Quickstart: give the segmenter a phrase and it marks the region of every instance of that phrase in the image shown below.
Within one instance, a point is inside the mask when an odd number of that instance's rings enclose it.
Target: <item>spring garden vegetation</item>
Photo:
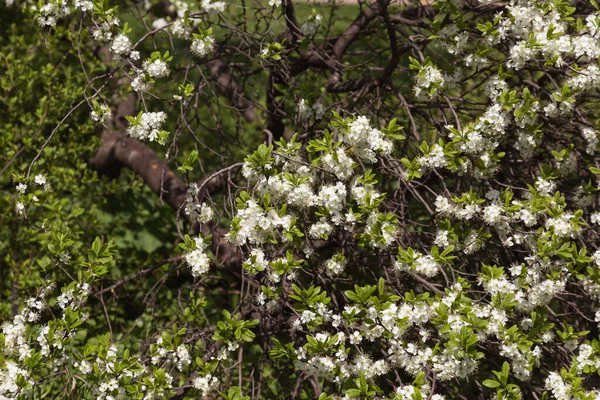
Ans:
[[[306,2],[291,0],[0,0],[0,399],[206,399],[583,400],[600,399],[600,11],[596,0],[442,0],[430,2],[377,0]]]

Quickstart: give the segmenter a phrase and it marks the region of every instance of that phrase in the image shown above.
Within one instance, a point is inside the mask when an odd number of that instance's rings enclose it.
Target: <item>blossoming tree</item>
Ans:
[[[600,157],[600,10],[595,0],[442,0],[429,3],[379,0],[309,4],[291,0],[218,1],[8,0],[0,6],[0,59],[5,71],[0,77],[1,212],[0,321],[0,398],[63,398],[384,399],[599,399],[600,358]]]

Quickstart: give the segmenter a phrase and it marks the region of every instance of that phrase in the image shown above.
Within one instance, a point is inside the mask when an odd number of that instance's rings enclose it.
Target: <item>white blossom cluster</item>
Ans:
[[[171,12],[175,12],[179,18],[183,18],[186,14],[192,11],[194,11],[194,3],[190,2],[186,0],[175,0],[171,2],[170,1],[170,6],[169,8]]]
[[[20,377],[25,379],[29,379],[29,372],[25,369],[19,367],[16,362],[10,361],[6,361],[4,368],[0,369],[0,395],[5,398],[14,398],[19,395],[22,391],[22,389],[18,387],[17,380]]]
[[[178,346],[164,346],[162,336],[157,341],[152,353],[151,362],[154,365],[175,365],[178,371],[182,371],[191,364],[190,354],[186,346],[182,344]]]
[[[301,26],[301,30],[303,35],[311,37],[315,35],[322,21],[322,16],[314,11],[306,20]]]
[[[148,60],[143,62],[143,68],[145,72],[149,77],[154,78],[160,78],[168,76],[170,73],[168,65],[164,60],[157,59],[152,62]]]
[[[581,131],[583,136],[587,143],[586,153],[590,154],[594,154],[594,153],[598,147],[600,140],[599,136],[597,131],[589,127],[582,127]]]
[[[64,310],[68,307],[75,309],[81,307],[86,301],[90,291],[90,287],[88,283],[84,282],[85,283],[78,283],[77,286],[64,288],[62,293],[57,297],[57,301],[60,308]]]
[[[125,56],[129,55],[132,49],[131,41],[130,41],[129,37],[124,34],[120,34],[115,38],[110,47],[111,51],[116,55],[121,56]]]
[[[445,78],[440,69],[430,65],[426,65],[421,69],[417,75],[414,88],[415,96],[420,99],[432,99],[439,91],[444,86]]]
[[[105,21],[92,28],[91,33],[94,40],[101,42],[110,42],[113,37],[112,26],[118,26],[120,20],[116,19],[110,22]]]
[[[218,386],[219,382],[218,378],[209,374],[203,376],[199,376],[193,380],[193,384],[194,388],[200,390],[203,396],[207,396],[211,391],[215,390]]]
[[[324,114],[324,108],[323,103],[315,102],[311,107],[307,100],[301,99],[297,106],[298,116],[301,120],[307,120],[313,117],[318,120],[322,119]]]
[[[111,111],[110,107],[105,104],[101,104],[97,109],[92,110],[90,117],[95,122],[106,123],[111,117]]]
[[[195,220],[202,223],[207,223],[211,221],[214,217],[214,212],[213,208],[205,203],[198,204],[193,201],[193,198],[189,197],[184,210],[186,214],[190,216],[190,219]]]
[[[353,174],[353,169],[354,161],[347,153],[344,149],[339,148],[334,152],[328,153],[321,157],[321,163],[323,168],[337,177],[342,180],[346,180],[350,178]]]
[[[175,20],[171,26],[171,30],[173,34],[182,39],[189,39],[192,34],[192,25],[188,20],[181,18],[176,20]]]
[[[443,147],[435,143],[429,150],[429,155],[418,157],[417,161],[421,167],[426,168],[442,168],[448,165],[446,160]]]
[[[433,257],[429,255],[416,254],[414,258],[415,258],[412,264],[408,264],[400,262],[396,262],[395,268],[400,271],[406,271],[417,274],[422,275],[426,277],[432,277],[436,275],[439,271],[439,267],[437,263]]]
[[[331,277],[339,275],[343,272],[346,266],[346,262],[344,257],[338,255],[326,261],[324,265],[325,273]]]
[[[70,6],[66,0],[59,0],[61,1],[52,2],[44,4],[39,10],[40,15],[37,18],[38,23],[42,26],[54,27],[59,19],[63,18],[67,16],[71,13]]]
[[[384,134],[379,130],[370,126],[370,122],[365,116],[360,116],[354,121],[350,123],[348,131],[342,135],[342,139],[346,144],[350,146],[352,153],[361,159],[372,163],[376,161],[376,155],[388,155],[392,150],[393,145],[390,140],[386,139]]]
[[[161,112],[154,112],[142,113],[137,123],[129,125],[127,133],[131,136],[137,139],[142,140],[156,141],[159,137],[161,130],[162,123],[165,121],[167,116],[165,112],[159,111]]]
[[[205,11],[210,14],[215,14],[224,12],[224,11],[226,7],[226,2],[222,1],[204,0],[202,0],[201,4],[201,8]]]
[[[339,118],[330,132],[311,132],[307,144],[293,138],[260,148],[245,161],[241,171],[249,187],[239,194],[235,215],[226,239],[244,254],[242,266],[251,282],[247,290],[259,309],[271,313],[289,306],[289,327],[295,340],[285,351],[286,361],[306,376],[316,377],[341,390],[363,378],[370,384],[396,372],[415,378],[415,383],[399,382],[388,395],[391,399],[446,398],[433,392],[449,382],[452,387],[487,374],[482,367],[490,355],[508,362],[511,383],[528,382],[535,378],[554,399],[599,398],[597,389],[584,389],[587,376],[600,368],[598,345],[577,326],[555,324],[561,304],[575,308],[588,322],[600,324],[600,248],[581,239],[600,224],[598,186],[579,182],[567,196],[562,193],[566,179],[581,173],[599,148],[598,128],[580,112],[568,128],[574,145],[567,149],[560,140],[553,143],[555,120],[572,114],[586,94],[600,88],[600,71],[596,61],[600,53],[600,18],[595,14],[580,19],[576,30],[569,21],[568,2],[516,1],[509,2],[485,25],[460,29],[450,16],[431,38],[458,58],[452,72],[425,62],[416,74],[414,91],[418,102],[425,101],[441,118],[435,123],[437,143],[422,146],[414,158],[411,146],[402,160],[391,160],[395,145],[385,129],[376,129],[366,116]],[[104,350],[78,355],[74,367],[83,375],[94,374],[92,395],[99,399],[126,398],[126,379],[142,381],[145,399],[166,397],[162,389],[150,389],[157,380],[150,372],[156,367],[165,368],[163,390],[171,390],[173,381],[189,379],[202,396],[212,396],[227,383],[219,372],[199,372],[191,363],[201,344],[166,344],[161,336],[150,349],[144,368],[123,367],[116,345],[106,342]],[[47,360],[62,352],[51,367],[66,367],[74,331],[49,323],[30,329],[48,306],[43,294],[28,300],[19,315],[2,325],[4,362],[0,367],[0,397],[17,396],[19,379],[31,379],[24,362],[35,351]],[[52,304],[63,313],[55,321],[65,321],[70,313],[81,311],[80,321],[88,319],[82,308],[93,287],[84,281],[65,286]],[[92,30],[94,39],[106,42],[114,56],[139,59],[128,35],[112,33],[118,22],[103,21]],[[169,27],[173,35],[188,40],[201,21],[190,18],[191,2],[177,0],[171,5],[179,17],[170,24],[164,17],[153,22],[154,29]],[[149,79],[170,76],[168,61],[150,58],[133,70],[133,89],[140,94],[148,88]],[[166,112],[141,113],[127,131],[137,139],[159,140]],[[199,236],[184,257],[193,277],[200,277],[210,271],[209,242]],[[184,210],[191,220],[207,223],[214,219],[215,210],[205,202],[197,203],[198,187],[192,183]],[[71,12],[66,0],[44,4],[35,16],[41,26],[52,26]],[[207,358],[228,370],[242,340],[226,339]],[[324,104],[301,99],[296,108],[299,123],[324,119]],[[196,57],[205,58],[216,49],[213,35],[194,35],[189,48]],[[476,99],[454,96],[469,76],[486,76]],[[305,37],[315,35],[323,18],[314,12],[300,28]],[[17,211],[24,214],[27,201],[29,179],[17,184]],[[549,92],[536,77],[544,63],[556,73]],[[200,7],[205,15],[223,13],[226,2],[202,0]],[[95,121],[106,121],[111,110],[103,104],[90,117]],[[584,303],[571,305],[569,290],[582,290],[587,296]],[[554,358],[556,349],[560,349],[560,371],[539,364]],[[498,174],[504,156],[516,161],[510,173]],[[531,70],[527,85],[519,86],[513,74]],[[467,2],[450,0],[437,3],[460,10]],[[467,118],[452,107],[464,108],[465,102],[476,111]],[[72,5],[84,12],[92,10],[90,1],[77,1]],[[49,189],[45,175],[35,175],[33,184]],[[479,44],[491,51],[470,51],[480,29]],[[411,220],[415,208],[427,209],[418,221]],[[532,170],[525,160],[538,166],[537,156],[551,160]],[[56,256],[57,263],[69,263],[69,252]],[[480,0],[482,10],[495,2]],[[282,2],[269,0],[269,6],[278,7]],[[382,277],[375,286],[364,283]],[[505,176],[518,176],[518,185]]]
[[[209,205],[204,202],[198,205],[195,200],[199,193],[199,189],[197,183],[191,183],[188,191],[189,195],[186,199],[186,203],[184,211],[189,216],[191,220],[197,221],[201,223],[207,223],[214,219],[215,213],[214,209]]]
[[[324,185],[317,191],[313,184],[315,171],[294,162],[295,153],[291,152],[284,158],[279,158],[263,167],[264,171],[273,171],[280,167],[284,173],[266,176],[249,162],[244,163],[242,174],[254,185],[256,193],[263,196],[267,194],[272,201],[284,202],[293,209],[300,210],[315,207],[326,211],[327,215],[320,218],[311,225],[306,226],[306,234],[313,239],[326,239],[339,227],[346,230],[352,230],[356,222],[356,215],[346,208],[349,202],[348,195],[352,191],[352,201],[359,205],[368,206],[377,199],[378,194],[368,187],[364,187],[355,180],[349,190],[346,184],[339,182],[334,185]],[[274,239],[288,241],[284,231],[288,229],[295,215],[280,216],[275,209],[264,210],[257,201],[248,198],[242,208],[238,208],[236,222],[226,237],[230,242],[239,245],[247,242],[258,245]],[[381,131],[371,128],[369,121],[363,116],[349,123],[347,129],[340,132],[343,142],[351,147],[351,151],[368,163],[376,160],[376,154],[388,154],[391,150],[392,144]],[[371,242],[371,246],[383,248],[388,246],[394,241],[397,229],[393,224],[385,220],[377,213],[371,213],[365,220],[365,233],[378,239]],[[344,181],[349,179],[353,173],[354,163],[353,158],[340,148],[334,151],[328,152],[320,157],[320,162],[324,169],[330,171],[340,179]]]
[[[134,371],[128,368],[121,370],[116,367],[120,361],[117,349],[115,345],[109,345],[105,352],[99,353],[93,363],[103,372],[103,379],[98,385],[95,391],[97,398],[109,400],[112,398],[117,398],[126,394],[125,388],[122,382],[125,379],[139,379],[142,374],[141,371]],[[82,362],[79,367],[84,371],[88,369],[87,362]],[[165,377],[167,381],[172,380],[170,374],[166,373]]]
[[[280,217],[275,210],[270,210],[266,213],[254,200],[248,200],[244,209],[238,209],[237,216],[240,221],[240,225],[238,229],[229,232],[226,237],[232,244],[241,245],[247,242],[251,244],[259,244],[265,242],[275,229],[284,229],[290,226],[292,217],[288,215]]]
[[[190,48],[192,52],[195,55],[201,58],[203,58],[213,52],[215,45],[215,41],[212,36],[208,35],[209,36],[200,37],[193,40]]]
[[[194,239],[195,241],[195,249],[186,254],[185,258],[191,270],[191,274],[195,277],[199,277],[204,274],[207,273],[210,267],[210,260],[206,252],[208,245],[202,237],[198,237]]]

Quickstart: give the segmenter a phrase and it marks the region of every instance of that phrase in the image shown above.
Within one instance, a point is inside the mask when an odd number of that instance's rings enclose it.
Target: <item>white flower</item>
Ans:
[[[177,368],[179,371],[183,371],[183,369],[191,363],[191,358],[188,350],[185,346],[185,345],[182,344],[177,347],[175,352],[176,354],[176,364]]]
[[[306,311],[303,311],[300,317],[300,321],[304,324],[310,323],[311,322],[315,320],[317,316],[314,312],[309,310],[304,310]]]
[[[563,213],[560,217],[556,218],[550,218],[547,220],[545,225],[547,229],[553,228],[554,234],[558,237],[570,237],[574,238],[577,231],[576,227],[573,226],[570,221],[574,216],[570,213]]]
[[[434,241],[435,244],[441,247],[445,247],[449,246],[449,240],[448,236],[449,232],[448,230],[438,230],[436,237]]]
[[[349,340],[350,344],[359,344],[363,339],[360,333],[361,332],[355,331],[350,335],[349,336]]]
[[[109,107],[105,104],[100,104],[96,109],[92,110],[90,117],[95,122],[105,123],[109,120],[111,116],[111,112],[110,107]]]
[[[202,392],[202,396],[207,396],[212,390],[216,389],[219,383],[218,379],[210,374],[203,376],[199,376],[193,380],[193,386]]]
[[[483,213],[483,218],[486,223],[490,225],[495,225],[500,221],[503,210],[500,206],[496,204],[492,204],[484,208]]]
[[[280,5],[281,4],[281,0],[269,0],[269,6],[276,7]]]
[[[261,291],[256,294],[256,303],[260,305],[264,305],[267,299],[267,295],[263,292]]]
[[[393,146],[392,142],[386,139],[384,134],[379,130],[371,127],[368,118],[361,116],[349,124],[348,131],[343,133],[342,140],[351,147],[351,151],[359,158],[369,162],[376,162],[376,154],[387,155],[392,151]]]
[[[307,183],[303,183],[297,186],[293,186],[291,183],[287,182],[283,185],[290,191],[287,194],[287,201],[291,206],[295,206],[301,208],[306,208],[312,206],[315,202],[315,196],[313,192],[311,187]]]
[[[213,2],[210,0],[202,0],[201,6],[203,10],[211,14],[221,13],[225,10],[226,4],[224,1],[217,1]]]
[[[343,148],[338,148],[335,153],[337,158],[337,161],[330,152],[321,157],[321,163],[324,169],[336,175],[339,179],[344,181],[350,178],[354,173],[353,166],[354,162],[352,158],[348,156]]]
[[[210,258],[206,255],[205,250],[208,246],[201,237],[195,238],[196,248],[190,252],[185,255],[186,261],[191,268],[191,272],[194,277],[198,277],[204,274],[209,271],[210,265]]]
[[[95,28],[93,28],[91,32],[94,39],[95,40],[103,42],[107,42],[112,39],[111,24],[104,22],[100,24]],[[118,25],[118,19],[117,19],[115,25]]]
[[[150,77],[155,78],[160,78],[168,76],[170,73],[167,63],[162,60],[158,59],[152,62],[146,60],[143,65],[143,68]]]
[[[328,237],[331,233],[333,229],[332,225],[326,222],[319,222],[311,226],[309,230],[309,234],[311,237],[316,239],[324,237]]]
[[[535,57],[535,53],[533,48],[526,41],[522,41],[514,45],[510,50],[510,58],[507,64],[510,67],[519,70],[524,66],[526,62]]]
[[[588,144],[586,149],[586,153],[590,154],[594,154],[595,151],[598,146],[599,142],[598,132],[595,130],[591,128],[587,127],[583,127],[581,131],[582,131],[582,135]]]
[[[436,275],[439,271],[439,267],[433,256],[429,255],[424,256],[417,252],[414,257],[414,261],[411,265],[398,261],[395,264],[395,268],[399,271],[406,271],[410,273],[414,273],[428,277],[432,277]]]
[[[213,208],[205,203],[201,203],[200,211],[198,217],[198,221],[202,223],[207,223],[211,221],[214,217],[214,212]]]
[[[322,20],[322,16],[320,14],[314,13],[307,18],[306,22],[302,24],[301,29],[302,33],[306,36],[312,36],[315,34],[318,29],[320,25]]]
[[[435,143],[431,148],[428,155],[417,158],[417,162],[418,162],[420,166],[427,168],[442,168],[447,166],[447,161],[445,157],[444,150],[442,147]]]
[[[592,259],[597,266],[600,267],[600,248],[599,250],[595,250],[597,251],[592,255]]]
[[[545,382],[545,388],[551,391],[553,396],[557,400],[571,400],[572,398],[570,393],[571,387],[568,383],[565,383],[561,376],[556,372],[551,372]]]
[[[143,113],[137,123],[131,125],[127,131],[129,135],[137,139],[142,140],[149,139],[147,140],[153,141],[157,140],[161,131],[161,124],[166,120],[167,114],[161,111],[162,112],[155,112]]]
[[[27,188],[27,184],[23,183],[19,183],[16,187],[17,192],[18,192],[22,195],[24,194]]]
[[[346,198],[346,188],[342,182],[339,182],[334,185],[329,185],[323,186],[320,190],[316,200],[316,204],[324,207],[330,209],[330,211],[338,213],[343,211],[344,202]]]
[[[335,258],[330,259],[325,262],[325,271],[327,275],[331,277],[336,276],[340,274],[344,271],[346,264],[345,259],[341,259],[337,258],[333,257]]]
[[[0,369],[0,396],[5,399],[18,397],[19,392],[23,389],[18,387],[17,381],[20,376],[27,378],[29,377],[29,372],[25,369],[21,369],[14,361],[7,359],[4,364],[4,367]]]
[[[142,76],[138,75],[132,81],[131,85],[134,91],[138,92],[142,92],[147,90],[148,86],[144,81]]]
[[[435,201],[436,211],[437,212],[441,214],[451,214],[453,211],[454,207],[446,197],[439,195],[441,196],[437,196]]]
[[[469,220],[473,218],[473,216],[479,212],[479,205],[478,205],[474,203],[469,203],[471,204],[465,204],[464,207],[458,208],[457,208],[456,212],[456,216],[457,218]]]
[[[41,174],[39,174],[35,176],[34,181],[36,184],[41,185],[46,185],[47,183],[45,176]]]
[[[58,1],[44,4],[39,10],[40,14],[37,19],[38,23],[42,26],[48,26],[52,27],[55,26],[58,19],[63,18],[69,15],[71,11],[68,3],[64,0],[60,0]]]
[[[301,99],[299,103],[298,102],[297,110],[298,116],[300,120],[306,120],[312,117],[313,113],[312,109],[308,103],[305,99]]]
[[[547,180],[541,177],[538,177],[535,184],[536,189],[541,194],[545,196],[548,196],[552,194],[556,188],[556,184],[553,181]]]
[[[438,68],[428,65],[421,68],[421,69],[417,75],[414,89],[415,95],[419,98],[433,98],[437,93],[440,88],[444,85],[445,79],[441,71]]]
[[[436,262],[434,258],[430,255],[425,255],[427,256],[422,256],[416,259],[414,262],[415,271],[419,274],[421,274],[427,277],[432,277],[436,275],[438,271],[439,267]]]
[[[523,208],[515,215],[523,221],[526,226],[530,227],[536,224],[537,222],[537,218],[534,213],[527,209]]]
[[[190,24],[187,24],[185,20],[181,19],[177,19],[171,26],[171,30],[173,34],[182,39],[187,39],[191,36],[192,32],[192,28]]]
[[[23,215],[25,210],[25,205],[23,203],[19,202],[17,202],[16,205],[16,210],[19,215]]]
[[[152,27],[154,29],[161,29],[165,27],[168,23],[165,18],[159,18],[154,21],[153,20]]]
[[[214,38],[211,36],[207,36],[203,38],[198,38],[193,41],[191,46],[191,50],[196,56],[200,57],[204,57],[211,53],[214,50],[215,42]]]
[[[82,362],[77,362],[73,365],[76,367],[80,370],[82,374],[89,374],[92,370],[92,366],[85,360],[80,361]]]
[[[88,12],[93,10],[93,5],[92,1],[86,0],[76,0],[74,3],[75,8],[79,9],[83,12]]]
[[[123,34],[119,34],[115,39],[111,45],[110,48],[113,53],[117,55],[125,56],[130,53],[131,49],[131,43],[129,38]]]

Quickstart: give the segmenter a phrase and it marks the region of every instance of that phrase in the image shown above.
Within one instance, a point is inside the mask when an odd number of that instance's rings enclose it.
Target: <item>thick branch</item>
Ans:
[[[284,0],[284,10],[287,28],[288,28],[289,39],[292,43],[296,43],[301,37],[301,32],[296,18],[295,11],[293,3],[293,0]]]
[[[181,179],[163,163],[153,151],[141,142],[118,131],[105,130],[102,134],[102,145],[90,163],[93,168],[101,172],[107,170],[117,170],[121,167],[127,167],[135,171],[154,192],[162,197],[173,208],[177,209],[185,202],[187,195],[187,187]]]
[[[387,8],[386,4],[387,0],[379,0],[379,4],[381,5],[382,9],[382,13],[387,30],[391,48],[392,52],[392,56],[383,73],[381,77],[381,83],[386,82],[390,77],[397,66],[400,60],[400,50],[398,47],[398,42],[394,28],[389,14]]]
[[[283,98],[283,94],[279,88],[285,84],[285,80],[280,76],[279,72],[272,68],[270,72],[267,84],[267,94],[266,92],[267,100],[267,130],[271,132],[274,140],[278,140],[284,135],[285,129],[285,125],[283,121],[285,114],[282,98]]]
[[[99,172],[114,178],[118,176],[121,168],[126,167],[135,171],[153,191],[175,210],[179,211],[185,204],[188,194],[188,187],[152,150],[141,142],[126,135],[123,131],[111,130],[106,129],[102,134],[102,144],[95,155],[90,161],[90,166]],[[228,243],[224,238],[225,230],[215,224],[211,225],[204,224],[199,227],[203,235],[213,234],[212,249],[220,262],[227,267],[239,266],[241,257],[236,247]],[[214,174],[198,182],[202,188],[200,198],[206,197],[224,187],[227,182],[227,177],[222,174]],[[125,100],[120,102],[114,115],[113,126],[124,128],[126,124],[125,116],[133,114],[135,109],[135,98],[132,94]]]
[[[337,40],[334,45],[333,52],[334,57],[339,60],[353,41],[357,39],[361,31],[363,31],[372,20],[377,17],[382,10],[379,2],[375,2],[375,4],[365,7],[359,15],[353,22]],[[381,3],[384,3],[386,8],[390,0],[385,0]]]
[[[294,76],[311,67],[320,68],[326,68],[335,71],[339,70],[341,66],[339,62],[349,46],[357,39],[360,33],[368,26],[370,22],[378,16],[381,11],[379,3],[364,7],[356,18],[341,35],[336,38],[331,38],[334,40],[325,40],[325,47],[332,46],[331,50],[326,52],[324,48],[303,52],[302,57],[291,69]],[[389,0],[385,0],[385,4],[389,3]]]

